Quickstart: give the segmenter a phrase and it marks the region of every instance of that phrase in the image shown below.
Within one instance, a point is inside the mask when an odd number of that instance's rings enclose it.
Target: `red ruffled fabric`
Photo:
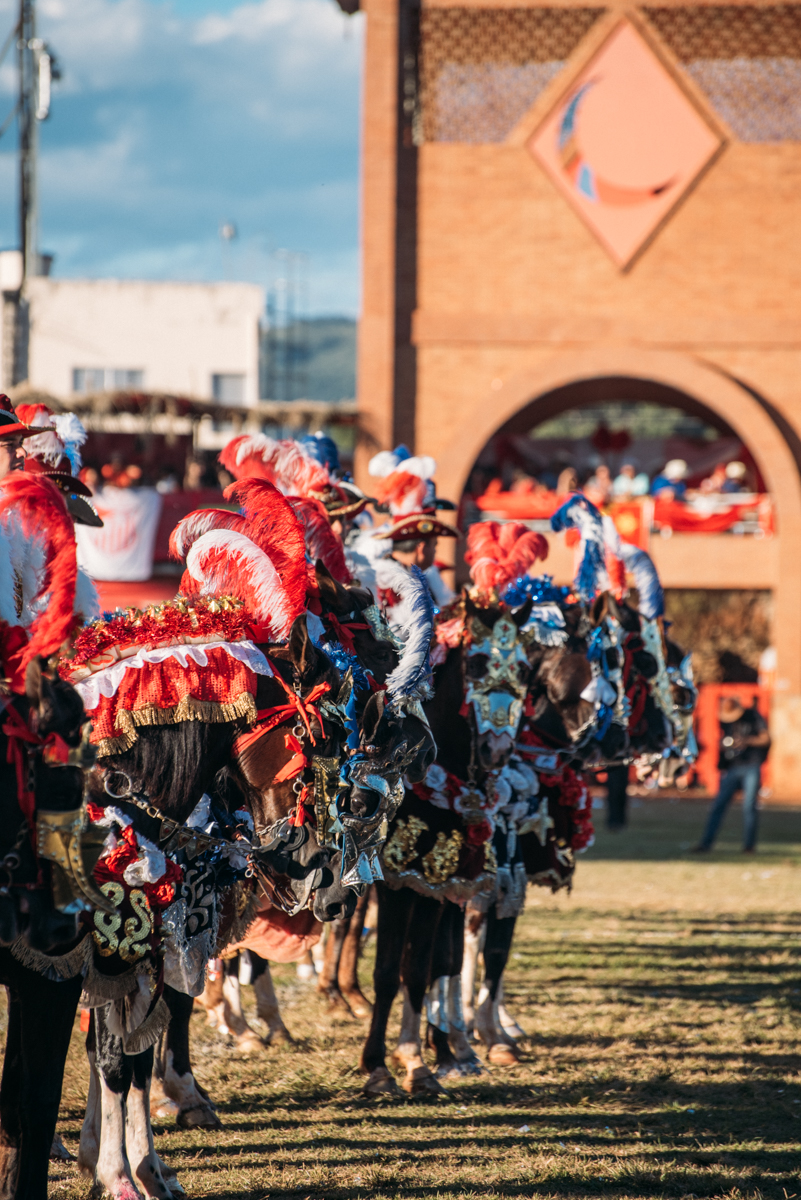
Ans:
[[[163,723],[170,723],[169,712],[173,720],[194,719],[191,711],[181,716],[180,707],[185,700],[184,709],[205,705],[214,705],[218,710],[211,720],[235,720],[244,713],[233,711],[244,696],[255,697],[258,677],[247,665],[235,659],[223,649],[206,646],[208,666],[203,668],[188,658],[186,667],[172,657],[160,663],[146,663],[141,667],[127,670],[116,693],[111,697],[101,696],[99,706],[87,713],[93,724],[91,740],[94,744],[122,737],[130,727],[130,721],[120,717],[122,713],[131,714],[134,725],[160,724],[158,713],[164,714]]]

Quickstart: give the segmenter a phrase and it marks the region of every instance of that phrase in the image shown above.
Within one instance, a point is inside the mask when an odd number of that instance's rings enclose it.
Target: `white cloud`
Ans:
[[[163,0],[39,0],[39,33],[53,46],[63,64],[64,78],[54,91],[52,118],[41,130],[41,248],[56,251],[56,273],[198,278],[216,278],[222,270],[217,230],[222,219],[238,223],[243,245],[279,245],[310,253],[312,301],[315,311],[329,311],[341,295],[343,311],[355,311],[357,292],[358,97],[363,19],[343,17],[333,0],[262,0],[240,4],[218,0],[219,11],[193,16]],[[12,200],[13,138],[0,142],[0,241],[13,242],[16,223]],[[0,0],[0,35],[13,21],[17,3]],[[7,67],[0,72],[0,91],[10,97],[15,79]],[[241,269],[253,272],[253,263],[241,254]]]

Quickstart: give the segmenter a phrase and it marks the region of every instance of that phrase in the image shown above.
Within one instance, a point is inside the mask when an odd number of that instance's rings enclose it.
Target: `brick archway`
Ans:
[[[589,381],[629,382],[633,386],[642,385],[644,393],[662,390],[665,403],[684,403],[692,411],[709,413],[714,423],[735,433],[750,448],[775,503],[778,533],[778,575],[774,588],[775,636],[779,660],[780,689],[788,699],[801,697],[801,475],[792,433],[788,435],[775,411],[746,386],[700,360],[679,353],[613,347],[560,353],[542,364],[499,381],[501,385],[465,403],[459,430],[451,430],[439,445],[428,440],[422,449],[438,460],[438,488],[444,496],[461,496],[473,464],[488,441],[524,410],[530,425],[575,405],[578,391],[586,394]]]

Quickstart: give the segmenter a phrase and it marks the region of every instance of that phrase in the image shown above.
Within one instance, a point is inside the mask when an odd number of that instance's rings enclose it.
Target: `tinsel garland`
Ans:
[[[152,648],[164,644],[174,644],[184,638],[196,640],[213,637],[230,642],[249,638],[255,622],[241,600],[233,596],[211,597],[200,596],[187,600],[179,596],[174,600],[140,609],[130,608],[89,624],[79,634],[69,655],[61,661],[66,673],[106,655],[113,650],[131,646]]]

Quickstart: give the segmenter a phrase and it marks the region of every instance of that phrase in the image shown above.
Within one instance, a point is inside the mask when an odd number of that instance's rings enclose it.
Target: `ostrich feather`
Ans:
[[[302,497],[288,496],[288,503],[304,528],[306,552],[313,563],[320,559],[334,578],[342,583],[348,584],[352,580],[346,564],[344,550],[341,542],[331,527],[325,508],[319,501]]]
[[[79,567],[77,575],[74,612],[84,624],[97,619],[101,613],[99,596],[94,582],[84,570]]]
[[[233,594],[241,599],[259,622],[266,627],[268,638],[282,639],[287,637],[293,621],[298,614],[290,602],[275,566],[261,548],[243,534],[232,530],[217,529],[205,533],[195,541],[188,552],[186,573],[195,583],[200,594]]]
[[[32,565],[37,557],[37,545],[43,541],[45,562],[40,582],[32,585],[37,591],[31,596],[30,609],[36,614],[29,628],[30,639],[22,658],[23,669],[36,655],[49,656],[59,649],[75,626],[74,606],[77,578],[77,560],[73,524],[60,492],[49,480],[15,471],[0,482],[0,524],[13,519],[13,524],[30,540],[30,548],[24,559],[26,566]],[[37,612],[37,601],[41,602]]]
[[[330,476],[326,467],[314,459],[299,443],[289,440],[275,440],[263,434],[244,435],[234,439],[224,448],[219,457],[221,464],[238,480],[249,478],[258,478],[273,483],[282,493],[304,496],[316,491],[322,491],[330,485]]]
[[[430,695],[430,671],[429,648],[433,633],[434,613],[430,592],[422,572],[415,566],[406,568],[392,558],[383,558],[374,562],[377,585],[383,589],[390,589],[400,598],[392,613],[392,628],[404,645],[400,661],[387,680],[387,691],[391,697],[425,699]]]
[[[664,592],[655,565],[647,552],[638,547],[622,541],[620,545],[621,557],[626,567],[633,575],[639,598],[638,609],[646,618],[654,619],[665,614]]]
[[[170,535],[169,544],[170,556],[176,560],[185,559],[188,552],[194,542],[199,537],[213,529],[231,529],[246,533],[244,516],[231,510],[215,509],[196,510],[180,520]]]
[[[382,478],[397,470],[400,464],[412,457],[407,447],[401,444],[392,451],[388,450],[380,451],[368,461],[368,473],[371,477]]]
[[[375,497],[381,504],[388,504],[393,515],[398,516],[418,512],[422,509],[428,488],[426,480],[401,468],[381,479],[374,487]]]
[[[270,559],[278,573],[287,596],[288,604],[296,616],[305,611],[308,580],[306,561],[304,529],[284,496],[267,481],[252,478],[238,481],[225,490],[225,499],[232,499],[241,505],[245,517],[247,534]]]
[[[609,581],[605,559],[605,538],[601,513],[583,494],[574,493],[551,518],[551,527],[556,533],[573,527],[579,530],[581,541],[581,559],[574,583],[575,592],[583,601],[591,601],[598,593],[609,589]]]
[[[85,429],[78,417],[71,413],[53,415],[52,422],[56,428],[56,432],[63,445],[63,451],[68,457],[73,475],[81,470],[82,465],[81,448],[86,441],[87,434]]]
[[[529,530],[525,525],[519,522],[480,522],[471,526],[468,532],[468,550],[464,559],[470,566],[470,576],[481,592],[488,594],[494,590],[501,591],[515,579],[524,574],[535,561],[546,559],[548,552],[548,543],[542,535]]]

